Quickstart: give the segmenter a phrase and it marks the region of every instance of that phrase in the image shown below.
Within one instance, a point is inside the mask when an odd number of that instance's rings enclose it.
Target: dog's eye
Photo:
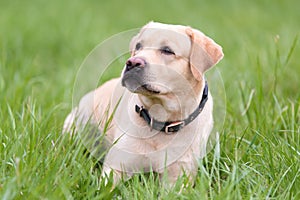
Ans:
[[[136,50],[140,50],[142,47],[141,43],[137,43],[135,49]]]
[[[174,51],[167,46],[165,46],[160,49],[161,53],[165,54],[166,55],[175,55]]]

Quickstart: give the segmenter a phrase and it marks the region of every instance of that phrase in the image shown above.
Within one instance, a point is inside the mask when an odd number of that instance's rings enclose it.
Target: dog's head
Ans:
[[[141,29],[139,33],[134,37],[130,43],[131,56],[127,61],[122,74],[122,85],[126,87],[129,91],[149,96],[158,96],[185,91],[189,88],[201,87],[203,82],[203,73],[220,61],[223,57],[222,48],[211,39],[199,31],[186,26],[161,24],[161,23],[150,22]]]

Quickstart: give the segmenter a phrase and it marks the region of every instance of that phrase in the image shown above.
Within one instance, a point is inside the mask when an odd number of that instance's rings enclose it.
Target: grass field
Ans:
[[[243,1],[239,0],[213,1],[192,0],[188,1],[119,1],[115,0],[107,1],[52,0],[10,1],[0,0],[0,199],[159,199],[300,199],[300,62],[299,58],[300,52],[299,40],[300,2],[296,0],[263,0]],[[213,150],[199,164],[199,171],[194,188],[189,186],[179,194],[180,185],[186,181],[183,177],[172,191],[161,187],[155,174],[134,176],[132,180],[122,183],[111,193],[109,185],[105,187],[99,180],[100,170],[94,166],[96,161],[84,153],[84,146],[74,138],[64,137],[60,134],[64,119],[72,107],[72,90],[78,68],[91,50],[102,41],[114,34],[131,29],[140,27],[151,20],[169,23],[190,25],[203,31],[223,46],[225,57],[217,66],[222,75],[226,92],[226,118],[220,138],[220,152]],[[121,73],[115,70],[114,74]]]

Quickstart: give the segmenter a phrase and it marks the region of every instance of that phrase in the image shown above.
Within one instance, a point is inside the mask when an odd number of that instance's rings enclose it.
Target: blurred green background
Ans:
[[[201,30],[223,46],[225,58],[218,66],[222,72],[227,87],[234,87],[234,82],[243,80],[255,83],[259,75],[264,81],[264,86],[267,90],[272,84],[277,57],[279,52],[279,62],[284,62],[296,36],[299,32],[299,24],[300,14],[298,10],[299,2],[291,0],[287,1],[281,0],[270,1],[266,0],[248,1],[233,0],[223,1],[201,1],[197,0],[191,1],[138,1],[130,0],[125,2],[116,0],[108,1],[50,1],[37,0],[25,1],[2,1],[0,3],[1,74],[0,89],[4,92],[7,99],[15,98],[19,87],[27,90],[27,95],[34,91],[34,96],[40,96],[43,101],[49,99],[49,94],[45,100],[40,91],[50,92],[52,101],[59,93],[58,102],[67,100],[70,93],[66,90],[72,81],[79,66],[90,51],[98,44],[112,35],[130,29],[139,27],[152,20],[167,23],[190,25]],[[297,45],[294,55],[289,62],[289,66],[282,70],[279,84],[284,95],[293,96],[297,93],[298,85],[299,63],[296,55],[300,51]],[[47,84],[43,85],[45,79]]]
[[[151,20],[166,23],[189,25],[200,30],[212,38],[223,47],[225,57],[217,66],[221,73],[225,84],[227,112],[223,133],[221,137],[221,158],[217,172],[212,170],[212,174],[218,173],[218,179],[208,178],[207,181],[213,185],[208,188],[197,188],[186,192],[199,199],[198,193],[208,197],[235,199],[251,197],[264,198],[270,197],[295,198],[299,197],[299,154],[300,145],[299,133],[300,69],[299,48],[300,0],[228,0],[224,1],[210,0],[146,1],[88,0],[84,1],[74,0],[30,0],[26,1],[8,0],[0,0],[0,159],[0,194],[7,199],[24,198],[23,193],[35,198],[58,197],[70,197],[81,198],[98,190],[97,181],[90,183],[86,179],[96,179],[89,171],[91,164],[79,165],[89,161],[65,147],[65,143],[59,147],[55,146],[61,139],[60,134],[63,121],[72,106],[72,89],[76,74],[84,59],[94,47],[112,35],[134,28],[139,28]],[[133,183],[122,190],[126,195],[121,197],[150,198],[145,191]],[[121,74],[117,69],[112,75]],[[61,149],[58,154],[54,148]]]

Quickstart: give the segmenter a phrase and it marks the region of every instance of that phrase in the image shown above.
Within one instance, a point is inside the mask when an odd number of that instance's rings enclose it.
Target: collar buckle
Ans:
[[[170,124],[165,127],[165,133],[169,135],[180,130],[185,124],[185,122],[183,121],[177,121],[179,122],[174,122]]]

